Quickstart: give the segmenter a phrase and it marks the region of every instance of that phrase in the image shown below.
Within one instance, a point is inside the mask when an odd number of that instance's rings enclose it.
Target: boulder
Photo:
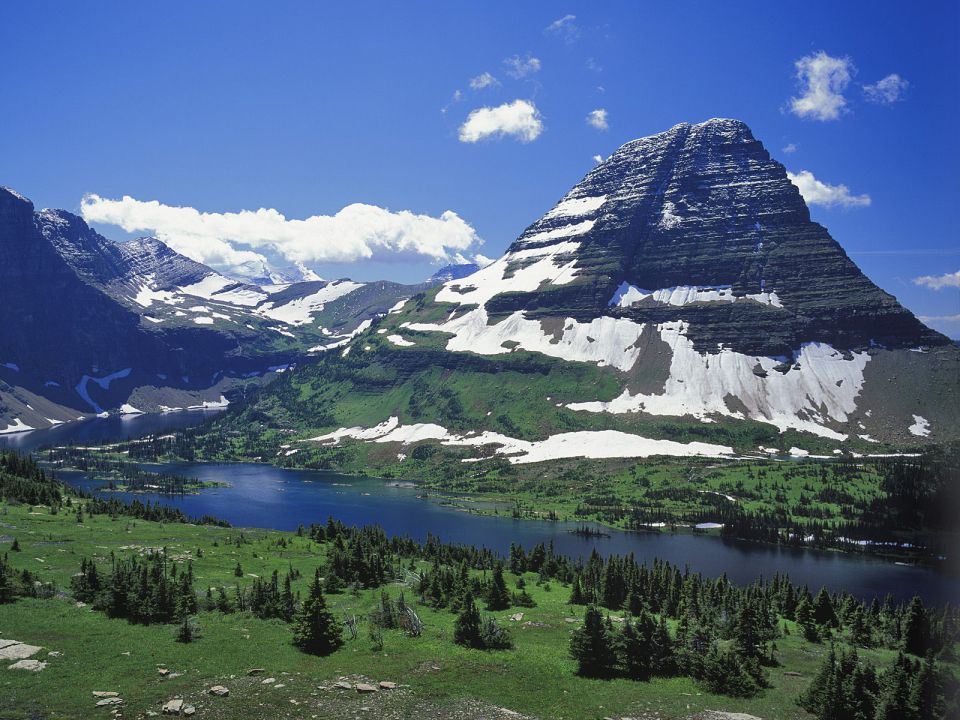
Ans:
[[[383,690],[391,690],[396,689],[397,685],[395,682],[389,681],[379,681],[379,688]]]
[[[163,714],[168,715],[179,715],[183,709],[184,701],[180,698],[175,698],[166,702],[162,707]]]
[[[4,640],[0,640],[0,660],[21,660],[29,657],[40,651],[43,647],[29,645],[18,641]]]
[[[227,687],[220,685],[215,685],[208,690],[209,694],[220,697],[224,697],[229,696],[229,690]]]
[[[112,697],[108,697],[98,700],[96,704],[97,707],[101,707],[122,704],[122,699],[113,695]]]
[[[378,692],[378,688],[370,684],[364,683],[357,683],[355,687],[358,693],[373,693]]]
[[[334,684],[333,688],[340,689],[348,690],[353,689],[352,684],[346,681],[339,681]]]
[[[25,670],[35,672],[43,671],[48,663],[32,659],[23,659],[9,666],[9,669],[14,670]]]

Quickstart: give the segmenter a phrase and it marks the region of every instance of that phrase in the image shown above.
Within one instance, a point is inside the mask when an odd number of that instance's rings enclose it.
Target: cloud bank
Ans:
[[[473,110],[459,129],[459,138],[462,143],[474,143],[490,138],[512,137],[522,142],[532,142],[543,132],[543,124],[538,110],[532,101],[517,99],[511,103],[507,103],[494,107],[484,107]]]
[[[790,99],[790,110],[798,117],[823,121],[835,120],[845,111],[846,101],[843,94],[855,70],[852,61],[846,57],[833,57],[822,51],[803,57],[795,62],[796,76],[800,86],[801,95]]]
[[[865,207],[871,205],[871,198],[868,194],[853,195],[845,184],[831,185],[817,179],[810,171],[802,170],[797,173],[787,172],[787,176],[799,190],[803,198],[808,205],[817,205],[827,207],[839,206],[844,208],[859,207]]]
[[[960,271],[949,273],[937,276],[923,276],[914,278],[913,282],[918,285],[937,290],[945,288],[960,288]]]
[[[289,219],[275,209],[244,210],[234,213],[208,213],[189,207],[168,206],[157,201],[141,201],[128,196],[115,200],[89,193],[81,202],[81,213],[87,221],[118,226],[128,232],[150,233],[183,255],[225,272],[240,272],[251,265],[268,264],[265,253],[281,257],[290,263],[302,265],[325,262],[382,261],[429,259],[439,262],[459,261],[471,247],[482,242],[474,229],[454,212],[447,211],[436,217],[405,211],[395,212],[376,206],[357,203],[346,206],[334,215],[317,215],[302,219]]]

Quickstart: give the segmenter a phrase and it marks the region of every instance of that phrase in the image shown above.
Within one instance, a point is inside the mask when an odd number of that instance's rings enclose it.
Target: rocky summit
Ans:
[[[661,134],[629,142],[594,169],[550,210],[525,230],[501,259],[466,277],[449,281],[399,329],[419,333],[446,333],[445,350],[495,356],[526,350],[567,362],[596,364],[614,375],[621,391],[613,398],[589,397],[591,388],[582,388],[583,400],[565,404],[566,409],[610,417],[683,418],[709,424],[719,419],[756,421],[837,440],[914,442],[955,437],[958,425],[958,350],[947,338],[930,329],[864,275],[822,225],[813,222],[798,189],[742,121],[716,118],[699,124],[680,124]]]

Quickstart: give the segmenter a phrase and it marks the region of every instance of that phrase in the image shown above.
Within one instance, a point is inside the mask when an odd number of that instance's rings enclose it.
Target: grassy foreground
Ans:
[[[383,650],[375,650],[365,632],[326,659],[305,655],[291,645],[289,626],[279,621],[260,620],[247,613],[202,612],[198,617],[202,636],[190,644],[176,643],[174,625],[134,625],[79,606],[66,593],[50,599],[23,599],[0,607],[0,637],[44,647],[34,658],[48,662],[40,673],[0,668],[0,718],[108,717],[119,707],[123,717],[145,717],[179,695],[196,707],[198,718],[498,717],[577,718],[623,717],[690,718],[710,709],[743,712],[764,718],[810,718],[795,702],[818,667],[828,647],[805,642],[794,623],[787,623],[791,633],[777,641],[780,665],[768,673],[772,687],[747,700],[713,696],[686,677],[645,681],[580,679],[568,654],[570,634],[583,609],[568,606],[569,588],[537,584],[537,575],[526,574],[527,588],[538,606],[495,613],[512,630],[514,650],[484,653],[452,644],[453,613],[417,607],[426,627],[421,638],[409,638],[397,631],[386,631]],[[192,561],[196,588],[242,585],[291,567],[303,573],[293,590],[305,596],[308,580],[322,560],[325,547],[295,533],[141,521],[123,517],[87,516],[81,524],[70,510],[52,516],[47,508],[0,503],[0,552],[8,552],[15,537],[21,550],[9,553],[10,564],[66,589],[83,556],[106,564],[111,553],[122,556],[165,547],[172,558]],[[335,612],[365,614],[374,607],[381,590],[327,596]],[[332,687],[342,677],[354,682],[387,680],[398,683],[397,689],[367,695]],[[93,691],[116,691],[124,701],[121,706],[96,707]],[[861,658],[883,667],[892,662],[893,652],[861,649]],[[217,683],[229,687],[229,697],[213,697],[206,692]],[[523,610],[523,621],[509,621],[510,614]],[[405,588],[398,584],[388,587],[393,596]],[[263,668],[263,674],[248,676],[252,668]],[[239,562],[244,577],[234,575]],[[511,588],[518,577],[508,574]]]

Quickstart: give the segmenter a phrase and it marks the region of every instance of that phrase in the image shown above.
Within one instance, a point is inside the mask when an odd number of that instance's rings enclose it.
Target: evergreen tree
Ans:
[[[0,604],[5,604],[13,602],[14,598],[14,591],[6,555],[0,557]]]
[[[13,542],[10,549],[13,552],[20,552],[21,550],[19,542],[17,538],[14,538]]]
[[[482,647],[481,638],[481,619],[479,611],[476,606],[472,593],[468,589],[464,594],[462,602],[462,609],[457,618],[454,625],[454,643],[468,647],[477,648]]]
[[[504,579],[503,568],[502,562],[497,561],[493,571],[492,579],[487,592],[486,603],[487,601],[487,609],[491,611],[497,611],[506,609],[510,607],[510,595]]]
[[[913,709],[911,705],[911,669],[910,662],[901,652],[894,663],[893,667],[884,675],[882,684],[883,688],[876,716],[876,720],[913,720]]]
[[[656,627],[647,611],[642,611],[634,623],[629,617],[622,628],[619,649],[621,653],[620,665],[628,678],[639,680],[646,680],[652,675],[654,650],[653,637]]]
[[[578,605],[586,605],[588,602],[583,590],[581,579],[581,575],[577,573],[574,578],[572,585],[570,597],[568,601],[569,604]]]
[[[918,720],[932,720],[939,718],[946,717],[946,712],[943,691],[943,683],[932,651],[928,651],[913,684],[910,699],[910,704]]]
[[[599,610],[594,606],[589,606],[586,611],[583,625],[575,630],[572,635],[570,647],[571,655],[578,665],[578,674],[590,677],[604,677],[610,675],[614,667],[616,660],[612,646],[612,641]]]
[[[903,648],[905,652],[922,657],[926,654],[929,638],[929,625],[926,612],[922,601],[918,596],[914,596],[907,610],[903,626]]]
[[[295,617],[293,629],[293,644],[303,651],[315,655],[329,655],[343,645],[342,630],[327,607],[323,592],[319,570],[317,569],[310,587],[308,596]]]

